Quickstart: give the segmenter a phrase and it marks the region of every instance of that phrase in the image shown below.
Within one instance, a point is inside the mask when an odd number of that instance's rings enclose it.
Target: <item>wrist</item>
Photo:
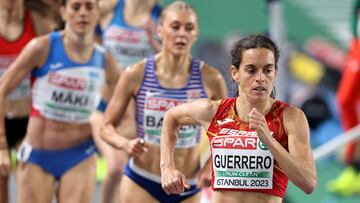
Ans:
[[[0,142],[0,150],[7,149],[8,149],[8,145],[7,144],[5,140],[5,142],[1,141]]]
[[[161,171],[163,171],[169,169],[174,169],[175,168],[174,164],[164,163],[166,162],[162,161],[160,163],[160,167]]]
[[[121,135],[117,134],[117,138],[118,137],[120,136],[122,138],[122,142],[120,144],[119,148],[124,149],[122,150],[126,150],[130,141],[130,140],[126,138],[121,136]]]

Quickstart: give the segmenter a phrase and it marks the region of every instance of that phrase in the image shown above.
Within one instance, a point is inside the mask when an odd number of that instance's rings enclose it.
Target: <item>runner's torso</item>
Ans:
[[[70,59],[65,51],[60,32],[54,32],[49,35],[50,41],[50,47],[48,57],[44,65],[32,72],[32,108],[31,117],[28,130],[28,135],[27,139],[31,145],[41,147],[49,147],[53,146],[57,147],[65,143],[71,143],[86,139],[90,136],[90,127],[88,123],[88,119],[90,115],[96,108],[100,100],[100,90],[105,81],[104,64],[104,49],[98,46],[95,46],[91,57],[89,61],[85,63],[77,63]]]
[[[119,0],[118,4],[114,10],[114,15],[110,23],[104,32],[103,38],[103,42],[105,47],[114,57],[121,68],[126,68],[126,67],[154,54],[156,53],[154,49],[149,42],[147,34],[143,29],[132,27],[125,22],[124,17],[124,8],[125,0]],[[159,6],[155,6],[152,13],[152,19],[155,23],[159,16],[161,10]]]
[[[210,146],[212,151],[213,173],[213,189],[220,191],[236,191],[262,193],[283,198],[286,191],[288,179],[264,144],[259,140],[255,131],[250,130],[248,122],[242,121],[236,114],[235,108],[236,98],[224,99],[219,106],[216,114],[211,123],[207,133],[210,141]],[[287,137],[283,126],[282,113],[288,105],[277,100],[273,105],[270,111],[265,117],[273,137],[288,151]]]
[[[186,85],[181,88],[173,89],[163,88],[160,84],[155,73],[156,70],[154,57],[149,57],[145,63],[145,71],[143,80],[136,97],[136,114],[137,132],[138,136],[143,138],[150,146],[149,152],[135,161],[139,166],[144,167],[154,173],[160,174],[159,168],[160,160],[160,136],[164,114],[169,108],[195,99],[207,97],[202,82],[201,74],[202,62],[196,59],[192,59],[191,66],[191,73]],[[177,168],[186,172],[184,174],[189,176],[194,175],[198,168],[198,164],[199,158],[197,145],[200,139],[200,126],[181,126],[179,136],[175,148],[175,160]],[[147,167],[148,163],[153,167]]]
[[[11,64],[17,57],[28,42],[36,36],[35,29],[33,25],[30,13],[26,11],[24,18],[24,27],[21,35],[17,39],[13,41],[9,41],[4,37],[0,36],[0,76],[8,69]],[[9,118],[15,118],[24,117],[28,116],[30,109],[30,74],[8,95],[5,106],[6,116]]]

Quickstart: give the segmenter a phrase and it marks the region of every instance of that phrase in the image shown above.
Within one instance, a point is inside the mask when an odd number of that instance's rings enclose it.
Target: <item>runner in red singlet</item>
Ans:
[[[29,41],[35,37],[49,32],[56,27],[56,23],[41,9],[47,10],[44,3],[43,5],[41,1],[27,1],[25,5],[24,0],[8,1],[0,0],[0,75],[1,75],[8,69],[10,65],[17,57],[21,51]],[[0,149],[5,151],[15,149],[25,135],[29,112],[29,107],[30,101],[29,97],[30,91],[30,78],[28,77],[7,97],[5,110],[6,140],[8,144],[7,149]],[[0,202],[5,203],[9,202],[8,197],[8,176],[0,176]]]
[[[212,198],[212,202],[274,202],[281,203],[286,191],[288,179],[307,194],[312,193],[317,182],[316,170],[309,142],[309,127],[304,113],[299,109],[274,99],[273,89],[278,68],[277,63],[279,56],[278,48],[273,41],[262,35],[252,35],[241,40],[236,43],[231,53],[232,59],[231,75],[238,86],[239,95],[235,98],[212,101],[208,99],[201,99],[172,108],[165,115],[161,137],[161,173],[162,185],[167,194],[179,194],[189,186],[183,174],[177,170],[174,161],[174,145],[177,139],[177,130],[180,125],[189,125],[200,124],[207,130],[212,156],[208,163],[212,165],[212,187],[214,191]]]

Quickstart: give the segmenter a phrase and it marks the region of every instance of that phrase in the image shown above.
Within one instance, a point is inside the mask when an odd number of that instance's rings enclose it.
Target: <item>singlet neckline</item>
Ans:
[[[28,27],[33,27],[33,26],[32,22],[30,18],[31,18],[31,15],[29,11],[24,10],[24,11],[23,28],[21,33],[16,39],[12,40],[8,40],[8,39],[1,35],[0,36],[5,42],[10,44],[11,43],[16,43],[23,38],[26,33],[26,31],[30,28]],[[36,35],[36,32],[33,33]]]
[[[195,59],[194,58],[190,58],[191,62],[190,63],[190,67],[189,76],[187,81],[186,84],[179,88],[171,88],[163,87],[160,82],[156,73],[156,66],[157,66],[156,62],[155,57],[151,57],[151,60],[153,60],[154,64],[151,68],[153,72],[154,76],[154,78],[156,82],[159,86],[159,87],[163,89],[174,90],[182,90],[187,88],[190,84],[190,83],[194,76],[193,75],[193,67],[195,63]],[[201,71],[199,71],[200,73],[201,75]]]
[[[61,41],[60,45],[63,50],[64,55],[65,59],[71,62],[77,66],[83,66],[89,64],[93,59],[95,55],[96,48],[93,44],[93,49],[91,55],[91,57],[86,62],[82,63],[76,61],[71,58],[68,54],[65,48],[63,36],[61,32],[59,33],[60,37],[60,43]]]
[[[246,121],[245,121],[239,117],[238,113],[236,109],[236,105],[238,98],[235,98],[234,101],[233,105],[231,105],[231,107],[234,113],[234,117],[240,121],[241,122],[248,124],[250,122]],[[271,115],[270,114],[274,108],[275,108],[278,103],[278,100],[274,100],[274,103],[272,104],[270,109],[264,117],[267,118]]]

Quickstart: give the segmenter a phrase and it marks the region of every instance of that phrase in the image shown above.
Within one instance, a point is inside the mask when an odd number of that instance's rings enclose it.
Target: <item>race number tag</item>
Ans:
[[[149,97],[149,93],[145,101],[144,118],[144,140],[155,145],[160,145],[160,140],[161,130],[163,122],[165,112],[172,107],[184,103],[184,101],[180,101],[173,99],[157,97]],[[178,138],[176,143],[175,148],[186,148],[191,147],[197,144],[199,140],[198,136],[200,131],[200,126],[181,126],[179,132]]]
[[[26,162],[29,158],[32,151],[32,146],[29,144],[25,142],[23,142],[19,148],[16,155],[17,159],[18,160],[24,162]]]
[[[266,147],[257,136],[256,132],[241,131],[227,128],[223,128],[218,134],[219,135],[223,134],[224,136],[213,137],[211,144],[213,160],[214,180],[214,188],[243,189],[272,189],[273,181],[273,175],[274,159],[272,155]],[[229,136],[229,133],[234,134]]]

